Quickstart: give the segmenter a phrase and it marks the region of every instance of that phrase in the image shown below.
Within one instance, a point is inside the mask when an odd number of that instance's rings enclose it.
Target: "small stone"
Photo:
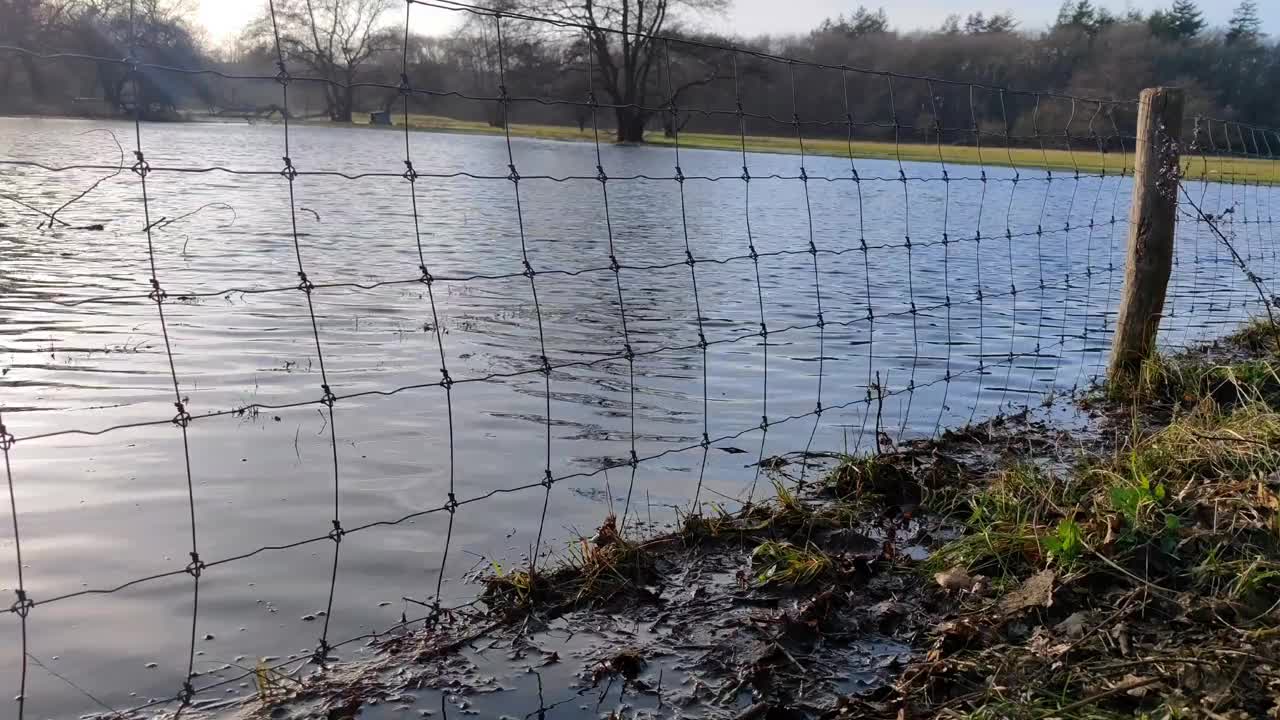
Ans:
[[[316,619],[316,615],[312,614],[306,614],[300,618],[302,621],[307,622],[313,621]]]
[[[149,669],[153,669],[158,667],[158,663],[154,662],[149,662],[145,664],[145,667]]]

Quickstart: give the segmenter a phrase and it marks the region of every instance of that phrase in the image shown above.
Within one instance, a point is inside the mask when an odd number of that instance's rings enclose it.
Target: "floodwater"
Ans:
[[[512,139],[519,203],[503,138],[413,133],[416,198],[404,177],[405,137],[397,131],[291,127],[289,154],[298,172],[290,200],[282,125],[142,125],[147,203],[139,175],[125,170],[59,213],[53,230],[13,199],[50,213],[109,172],[0,164],[0,353],[0,412],[15,441],[9,455],[29,610],[26,717],[42,718],[129,707],[179,692],[187,673],[194,618],[196,688],[267,656],[288,658],[422,614],[444,572],[443,605],[471,600],[468,570],[521,564],[541,538],[541,554],[561,554],[568,539],[627,507],[629,525],[665,521],[693,501],[730,503],[752,492],[757,457],[804,450],[865,451],[876,442],[923,436],[1088,384],[1103,364],[1122,278],[1129,180],[997,166],[939,167],[886,161],[846,159],[810,156],[801,182],[799,156],[746,155],[723,152],[681,150],[679,184],[671,148],[603,147],[606,205],[593,145]],[[1173,347],[1219,335],[1260,308],[1256,292],[1203,222],[1184,214],[1162,343]],[[132,165],[133,125],[98,121],[0,119],[0,159],[58,166],[118,164],[114,132]],[[1186,187],[1266,283],[1277,268],[1269,189],[1237,181]],[[0,615],[0,698],[15,698],[20,676],[19,616]],[[0,526],[0,591],[18,589],[15,536],[7,508]],[[172,370],[150,282],[152,259],[161,288]],[[190,422],[186,448],[175,415],[174,378]],[[203,563],[196,606],[188,567],[193,543]],[[333,544],[336,463],[337,520],[351,533]],[[544,478],[553,476],[542,534]],[[322,377],[338,400],[326,408]],[[446,512],[450,482],[460,507]],[[314,291],[300,291],[299,263]]]

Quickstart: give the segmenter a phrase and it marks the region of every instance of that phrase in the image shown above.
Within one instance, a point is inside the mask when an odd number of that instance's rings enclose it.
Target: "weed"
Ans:
[[[1058,524],[1056,531],[1050,536],[1045,539],[1044,544],[1052,559],[1062,566],[1068,568],[1075,564],[1083,550],[1083,535],[1080,527],[1073,518],[1064,518]]]
[[[834,569],[834,561],[811,543],[802,548],[787,542],[765,541],[756,547],[750,555],[755,583],[762,586],[772,584],[795,585],[806,585],[830,574]]]

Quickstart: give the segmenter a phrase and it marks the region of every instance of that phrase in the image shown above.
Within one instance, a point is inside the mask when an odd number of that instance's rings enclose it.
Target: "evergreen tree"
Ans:
[[[1095,25],[1097,18],[1097,10],[1089,0],[1067,0],[1061,5],[1056,25],[1062,27],[1075,26],[1085,28],[1091,28]]]
[[[1184,41],[1195,37],[1206,25],[1203,14],[1193,0],[1175,0],[1169,10],[1163,11],[1158,10],[1153,13],[1149,21],[1153,34],[1175,41]]]
[[[1261,21],[1258,15],[1256,2],[1252,0],[1243,0],[1235,9],[1229,22],[1226,37],[1227,43],[1246,42],[1255,42],[1262,36],[1261,29]]]

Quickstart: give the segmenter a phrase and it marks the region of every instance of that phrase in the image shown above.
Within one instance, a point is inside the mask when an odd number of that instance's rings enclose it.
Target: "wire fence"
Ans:
[[[1121,130],[1137,101],[1092,99],[830,65],[652,35],[659,84],[674,98],[673,44],[724,54],[729,108],[635,105],[682,129],[689,117],[728,117],[737,125],[724,153],[688,148],[676,130],[661,148],[621,148],[600,139],[618,106],[598,99],[596,59],[589,54],[587,97],[520,96],[509,85],[509,25],[532,22],[570,35],[599,28],[450,2],[408,0],[401,79],[352,85],[396,91],[403,153],[393,158],[386,132],[375,134],[378,153],[337,154],[349,167],[323,168],[350,132],[290,122],[291,91],[302,83],[343,84],[297,74],[273,26],[278,73],[265,77],[147,64],[133,48],[123,60],[2,49],[52,63],[88,61],[122,66],[136,85],[145,76],[211,74],[229,82],[274,82],[284,112],[278,125],[220,131],[220,150],[192,151],[187,129],[151,125],[135,107],[131,164],[66,160],[84,139],[54,130],[66,143],[49,156],[4,158],[8,207],[3,308],[18,328],[8,353],[56,354],[108,322],[136,322],[158,367],[144,366],[127,399],[71,412],[39,405],[65,373],[23,358],[0,384],[0,438],[9,495],[16,599],[3,616],[18,638],[8,665],[19,719],[87,708],[113,715],[188,708],[251,680],[256,670],[229,663],[201,669],[206,612],[234,625],[245,591],[216,585],[212,612],[201,602],[221,571],[259,560],[286,566],[301,552],[324,553],[323,609],[307,617],[319,631],[314,647],[271,664],[331,663],[342,648],[448,617],[446,577],[470,573],[457,545],[494,549],[507,513],[522,513],[530,570],[554,554],[556,526],[590,515],[557,488],[577,484],[615,496],[609,472],[625,477],[616,491],[624,531],[653,510],[650,489],[696,514],[713,495],[751,503],[770,455],[821,450],[863,454],[1041,403],[1092,384],[1104,371],[1124,268],[1134,136]],[[1159,339],[1170,350],[1211,340],[1268,307],[1278,260],[1272,211],[1280,133],[1238,122],[1196,117],[1184,135],[1175,265]],[[59,644],[29,645],[29,633],[47,611],[64,623],[94,617],[105,595],[152,602],[169,614],[183,597],[182,667],[169,691],[131,699],[85,689],[85,680],[52,669]],[[52,552],[47,487],[97,455],[152,470],[168,484],[165,518],[139,517],[135,544],[172,536],[184,558],[150,574],[97,548]],[[317,413],[323,461],[306,461],[293,436],[300,475],[324,472],[326,517],[301,534],[256,545],[245,520],[218,512],[221,491],[200,495],[207,481],[264,482],[228,459],[250,445],[283,441],[236,430],[249,419]],[[401,605],[399,622],[338,635],[345,547],[420,521],[444,524],[414,567],[376,569],[406,576],[418,591]],[[498,57],[491,95],[411,86],[408,27],[415,5],[464,13],[492,26]],[[414,133],[413,114],[443,97],[494,105],[502,117],[500,143]],[[273,385],[267,399],[233,402],[242,374],[220,375],[238,357],[208,340],[222,332],[246,347],[263,340],[284,357],[289,381]],[[512,127],[530,104],[585,107],[587,144],[562,147],[525,139]],[[420,337],[386,373],[366,349],[384,306],[411,306]],[[67,221],[108,178],[126,230],[113,235],[120,255],[92,252],[96,229]],[[797,73],[821,77],[841,100],[828,117],[800,116]],[[752,98],[753,65],[784,66],[791,85],[789,116],[776,114],[779,98]],[[52,211],[37,191],[112,172]],[[874,121],[853,120],[869,83],[881,84],[888,101]],[[63,262],[41,255],[40,238],[91,237]],[[890,133],[884,158],[864,158],[858,134],[867,125]],[[362,463],[381,435],[409,447],[381,466]],[[1034,109],[1030,135],[1015,135],[1006,115],[1013,102]],[[175,222],[220,248],[217,252],[176,247]],[[267,325],[232,322],[237,303],[272,309]],[[228,206],[253,230],[238,236],[207,218]],[[967,103],[970,125],[944,128],[943,103]],[[925,86],[926,108],[901,108],[896,99],[905,85]],[[267,339],[290,316],[304,325],[283,347]],[[262,257],[234,247],[266,236],[284,241]],[[792,154],[757,154],[759,137],[785,139]],[[69,587],[62,576],[82,577],[78,554],[102,581]],[[41,333],[56,319],[84,318],[77,330]],[[157,414],[157,371],[172,411]],[[468,509],[486,508],[467,530],[458,529]],[[912,159],[922,142],[937,153],[928,163]],[[378,555],[376,545],[345,561],[358,565]],[[106,450],[116,436],[130,437],[129,450]],[[54,281],[30,280],[52,262]],[[43,700],[31,688],[53,676]],[[388,486],[388,473],[419,484]],[[956,146],[973,153],[959,165]]]

